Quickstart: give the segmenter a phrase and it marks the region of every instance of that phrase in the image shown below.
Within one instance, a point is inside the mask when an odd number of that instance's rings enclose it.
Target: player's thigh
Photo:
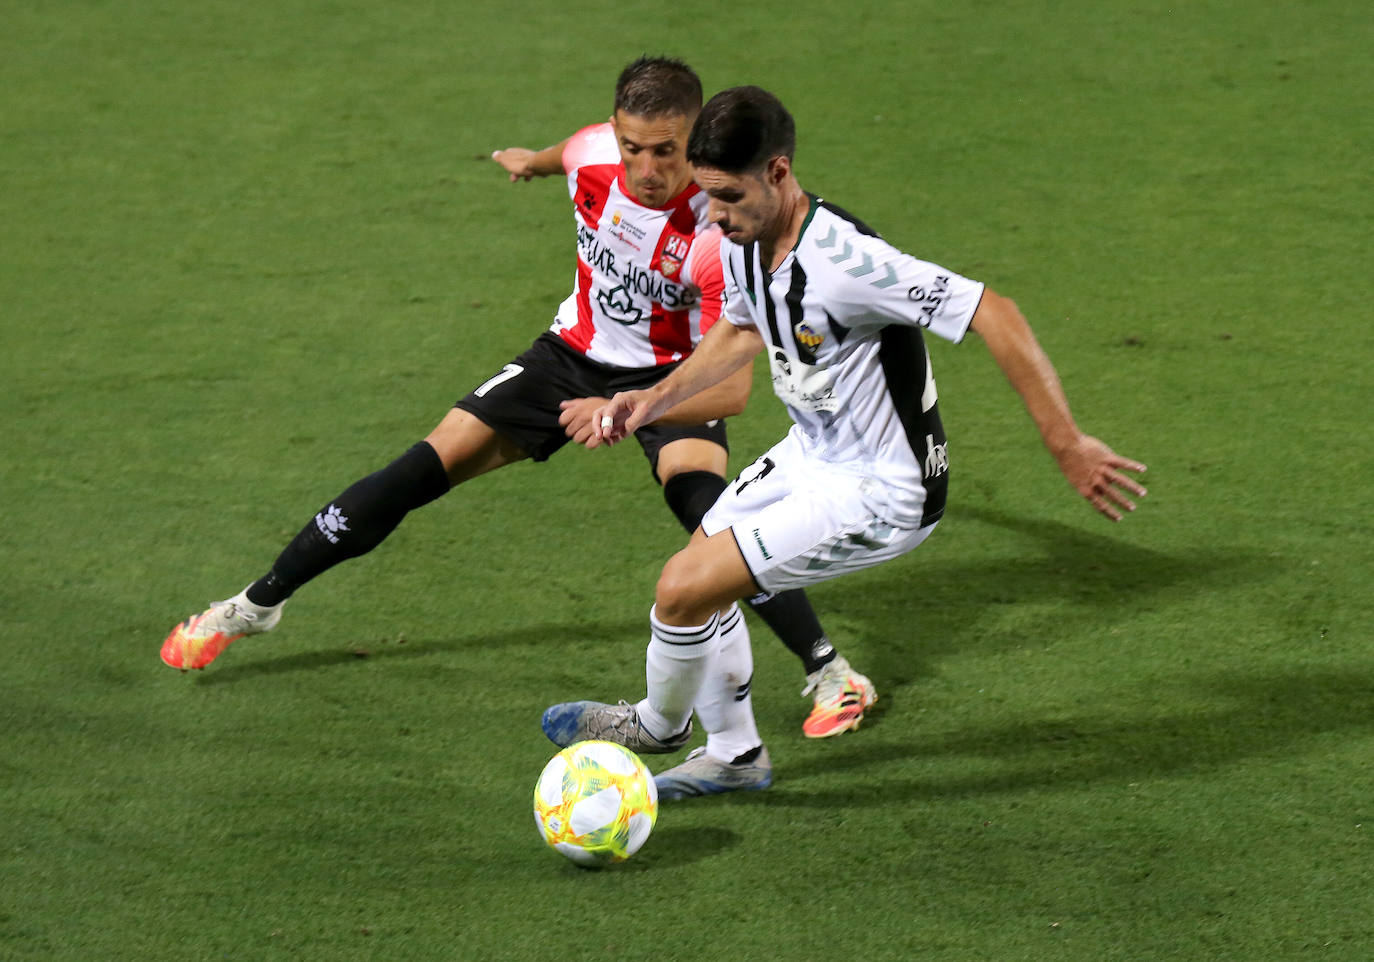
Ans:
[[[542,335],[530,347],[456,403],[455,407],[472,415],[516,449],[536,461],[546,460],[569,440],[559,421],[561,401],[571,398],[605,395],[607,385],[604,371],[564,345],[551,335]]]
[[[471,412],[453,407],[425,439],[438,454],[452,484],[458,484],[511,463],[524,459],[528,456],[519,446],[499,433]]]
[[[713,612],[723,609],[739,599],[756,594],[758,590],[732,534],[727,530],[709,538],[699,528],[687,546],[669,559],[660,576],[655,593],[656,617],[667,624],[685,626],[705,624]]]
[[[790,433],[744,469],[730,482],[703,519],[702,526],[709,536],[730,527],[738,519],[747,518],[791,493],[798,479],[793,478],[792,465],[799,462],[801,456]]]
[[[761,589],[774,593],[794,588],[801,588],[890,561],[918,547],[933,531],[936,525],[917,528],[895,525],[867,509],[857,492],[813,489],[781,500],[732,528],[746,563]]]
[[[728,465],[728,452],[724,447],[714,441],[701,438],[682,438],[668,443],[659,449],[655,470],[661,484],[666,484],[674,476],[688,472],[705,471],[724,478]]]
[[[803,587],[891,560],[915,548],[933,531],[934,525],[919,529],[893,524],[875,512],[868,480],[821,466],[779,463],[767,458],[758,461],[724,492],[703,521],[703,530],[713,536],[732,532],[743,561],[760,588],[772,592]]]
[[[724,477],[728,467],[728,443],[724,420],[717,419],[703,424],[652,424],[635,431],[635,437],[649,462],[655,480],[664,485],[673,475],[697,470],[708,471]]]

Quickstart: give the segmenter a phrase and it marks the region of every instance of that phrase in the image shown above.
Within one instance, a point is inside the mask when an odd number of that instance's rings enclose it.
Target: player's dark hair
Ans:
[[[775,156],[785,156],[792,160],[795,148],[795,125],[791,115],[774,95],[756,86],[742,86],[721,91],[708,101],[696,119],[688,141],[687,158],[690,163],[714,168],[734,174],[760,171]]]
[[[675,58],[642,56],[624,69],[618,78],[615,94],[614,109],[632,115],[644,117],[657,117],[667,114],[691,117],[701,108],[703,96],[701,83],[696,73],[683,61]]]

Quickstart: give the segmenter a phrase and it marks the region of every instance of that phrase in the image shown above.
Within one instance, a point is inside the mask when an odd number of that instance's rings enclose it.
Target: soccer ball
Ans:
[[[549,845],[582,867],[597,867],[627,859],[645,843],[656,821],[658,798],[656,786],[646,766],[634,753],[620,745],[604,741],[582,741],[565,748],[550,760],[539,777],[534,794],[534,814],[539,833]]]

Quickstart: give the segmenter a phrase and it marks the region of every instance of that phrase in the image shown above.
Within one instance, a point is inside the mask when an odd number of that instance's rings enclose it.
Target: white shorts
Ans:
[[[803,587],[882,563],[914,549],[935,529],[936,523],[922,527],[896,526],[879,515],[879,485],[874,479],[845,470],[836,465],[807,458],[791,433],[747,468],[728,486],[701,522],[708,537],[730,527],[749,570],[761,589],[771,592]]]

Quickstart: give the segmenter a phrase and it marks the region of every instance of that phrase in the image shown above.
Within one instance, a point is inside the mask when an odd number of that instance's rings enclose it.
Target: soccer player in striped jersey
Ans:
[[[734,602],[755,592],[797,589],[911,552],[931,534],[945,509],[950,460],[923,330],[957,343],[974,330],[1017,391],[1064,475],[1095,509],[1115,521],[1147,492],[1130,474],[1145,468],[1078,429],[1053,368],[1014,302],[950,270],[901,253],[848,213],[801,188],[791,170],[795,138],[793,120],[777,98],[755,86],[716,94],[697,119],[687,147],[696,182],[708,196],[710,216],[728,241],[721,246],[727,301],[725,320],[710,331],[691,358],[653,387],[618,394],[594,415],[596,443],[613,443],[767,352],[775,392],[795,422],[787,436],[741,474],[716,502],[687,546],[664,565],[651,612],[646,697],[635,705],[573,702],[549,707],[542,722],[546,734],[557,743],[603,737],[642,752],[670,752],[686,744],[694,708],[707,732],[707,744],[656,778],[663,799],[767,787],[772,767],[747,704],[733,702],[736,679],[750,674],[748,640],[733,638],[724,628],[739,616]]]
[[[287,597],[326,569],[378,546],[407,514],[477,476],[523,459],[545,460],[570,439],[583,444],[591,438],[591,412],[616,390],[651,385],[681,362],[720,315],[723,290],[717,232],[696,236],[706,223],[706,198],[692,182],[685,155],[687,137],[701,104],[701,84],[693,71],[679,60],[642,58],[624,69],[617,83],[613,121],[584,129],[556,146],[538,152],[512,148],[493,155],[514,179],[566,174],[576,225],[577,259],[573,293],[558,308],[552,327],[527,350],[461,400],[428,436],[387,467],[354,483],[314,515],[263,576],[238,594],[177,625],[161,647],[164,663],[184,670],[204,668],[236,639],[275,628]],[[728,456],[724,424],[714,418],[742,411],[750,390],[751,373],[743,369],[716,388],[635,432],[668,503],[689,534],[724,487]],[[754,596],[751,606],[801,658],[815,701],[803,731],[817,738],[856,728],[876,695],[870,682],[834,650],[801,590]]]

